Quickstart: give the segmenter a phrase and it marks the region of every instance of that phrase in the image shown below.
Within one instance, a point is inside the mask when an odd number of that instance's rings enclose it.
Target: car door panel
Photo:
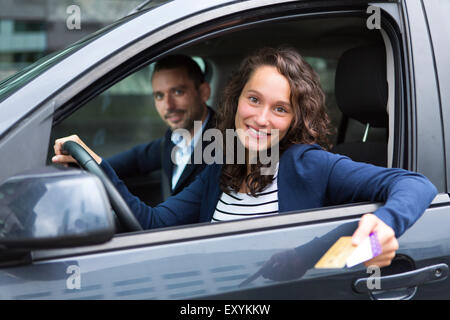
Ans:
[[[215,298],[226,299],[232,298],[241,299],[353,299],[416,299],[450,299],[450,282],[448,278],[448,268],[450,261],[450,253],[449,238],[446,226],[450,221],[450,205],[447,194],[443,202],[428,209],[415,225],[399,238],[400,247],[397,253],[397,258],[393,260],[391,266],[381,269],[381,277],[380,290],[374,290],[370,293],[358,293],[354,287],[359,279],[374,281],[374,278],[370,279],[372,272],[360,265],[356,267],[338,272],[335,271],[312,278],[304,277],[296,281],[281,284],[268,290],[258,288],[233,294],[223,294]],[[417,270],[434,267],[432,275],[423,280],[419,286],[413,286],[414,280],[418,282],[418,278],[400,282],[408,285],[390,290],[383,290],[383,277],[393,277],[400,278],[414,271],[420,271],[419,276],[425,274],[427,270]],[[405,259],[411,261],[413,266],[404,263]],[[434,230],[432,236],[428,230]]]
[[[35,261],[32,265],[0,270],[0,284],[8,284],[8,293],[2,291],[5,299],[43,298],[48,299],[84,299],[92,297],[99,299],[166,299],[217,298],[292,299],[368,299],[371,295],[356,293],[353,287],[355,280],[370,276],[363,265],[341,269],[314,269],[314,264],[340,236],[349,236],[356,229],[358,218],[353,215],[367,213],[355,206],[350,216],[331,221],[306,222],[293,226],[270,228],[270,218],[250,219],[255,223],[268,226],[267,230],[243,231],[232,234],[158,244],[146,243],[145,237],[163,238],[164,233],[189,232],[189,228],[151,232],[139,235],[141,241],[132,241],[133,236],[116,237],[117,249],[97,247],[91,254],[82,254],[82,249],[70,256],[70,250],[58,254],[64,257],[51,259],[52,253],[34,253]],[[399,239],[400,247],[397,254],[407,256],[415,262],[415,269],[443,263],[450,264],[450,241],[446,226],[450,219],[450,201],[446,199],[431,207],[418,222]],[[450,292],[450,285],[447,278],[438,283],[421,285],[416,292],[417,297],[434,297],[434,293]],[[345,209],[330,209],[325,217],[332,219]],[[239,222],[231,222],[218,227],[231,232]],[[283,267],[264,268],[269,262],[272,267],[277,263]],[[78,278],[79,288],[74,287],[72,282]],[[320,217],[321,209],[310,213]],[[71,265],[79,274],[67,271]],[[298,213],[290,216],[294,218],[309,213]],[[213,227],[203,224],[199,229]],[[434,229],[433,235],[424,231]],[[395,271],[408,272],[400,267]],[[428,286],[440,289],[431,291]],[[287,213],[280,218],[290,218]],[[121,242],[127,244],[120,249]]]
[[[408,94],[411,100],[410,108],[407,112],[409,117],[410,129],[411,149],[412,155],[408,158],[412,161],[407,169],[419,172],[428,177],[438,190],[443,191],[446,187],[446,181],[441,177],[446,174],[444,166],[445,160],[444,152],[445,148],[442,134],[443,130],[441,119],[440,102],[438,90],[438,82],[434,68],[430,67],[434,65],[434,58],[432,54],[432,45],[422,5],[420,0],[405,1],[404,6],[406,14],[406,22],[409,30],[407,36],[411,71],[411,90]],[[428,154],[433,154],[433,157],[429,157]],[[433,123],[432,127],[427,124]]]
[[[6,275],[14,274],[13,278],[9,277],[9,287],[14,289],[10,290],[6,298],[35,297],[43,292],[38,288],[45,287],[47,292],[46,299],[64,299],[74,297],[84,297],[86,289],[97,288],[97,290],[90,292],[105,299],[118,299],[130,298],[147,299],[151,298],[168,299],[192,298],[242,290],[239,285],[249,277],[257,272],[261,267],[274,253],[290,250],[309,241],[312,233],[328,231],[341,224],[333,222],[323,224],[315,228],[307,226],[308,232],[302,231],[306,227],[297,227],[280,230],[266,231],[197,240],[132,249],[114,251],[85,256],[71,257],[70,261],[75,260],[81,274],[81,286],[79,291],[66,291],[68,276],[63,268],[55,272],[55,278],[51,279],[40,274],[40,270],[53,268],[62,262],[66,265],[65,259],[59,259],[39,262],[33,265],[21,267],[21,272],[17,273],[17,267],[11,270],[1,269],[1,284]],[[258,276],[248,287],[265,287],[273,282]],[[20,278],[19,274],[34,274],[34,284],[27,279]],[[348,231],[354,228],[356,221],[345,227]],[[302,234],[293,238],[292,234]],[[12,281],[16,281],[13,286]]]

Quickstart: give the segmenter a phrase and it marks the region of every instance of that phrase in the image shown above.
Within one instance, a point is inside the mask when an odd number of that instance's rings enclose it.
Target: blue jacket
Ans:
[[[436,188],[423,175],[396,168],[385,168],[353,161],[347,157],[327,152],[316,145],[299,144],[292,146],[281,155],[278,174],[278,189],[279,213],[364,201],[386,202],[373,213],[394,230],[397,237],[404,233],[425,211],[437,193]],[[132,195],[118,178],[106,161],[102,161],[101,166],[117,188],[144,229],[211,221],[212,217],[221,194],[219,183],[222,165],[216,164],[208,165],[192,184],[176,195],[154,208],[148,206]]]

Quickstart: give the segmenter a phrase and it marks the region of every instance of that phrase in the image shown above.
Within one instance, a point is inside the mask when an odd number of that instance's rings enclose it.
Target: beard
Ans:
[[[184,110],[180,111],[176,110],[165,116],[166,118],[173,114],[178,114],[184,115],[185,119],[179,123],[175,124],[169,125],[171,127],[172,131],[176,129],[185,129],[189,131],[191,131],[194,127],[194,121],[201,121],[203,117],[205,108],[207,108],[202,104],[198,104],[197,106],[189,110]]]

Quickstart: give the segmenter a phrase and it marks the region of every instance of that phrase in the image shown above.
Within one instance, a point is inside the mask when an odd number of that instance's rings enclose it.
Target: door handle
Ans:
[[[414,287],[427,283],[441,281],[447,279],[449,271],[448,264],[443,263],[407,272],[387,276],[377,277],[370,277],[357,279],[353,284],[354,290],[359,293],[369,293],[378,290],[383,290],[383,291],[403,288]],[[370,289],[371,286],[368,286],[368,281],[380,283],[379,288],[375,289]]]

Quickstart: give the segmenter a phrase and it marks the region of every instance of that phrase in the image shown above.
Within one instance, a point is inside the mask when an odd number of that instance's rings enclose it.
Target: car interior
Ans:
[[[334,16],[291,19],[243,27],[223,34],[196,41],[168,52],[167,54],[179,53],[193,56],[204,71],[213,92],[207,105],[217,110],[222,89],[245,55],[260,47],[286,45],[297,49],[319,74],[334,132],[331,151],[346,155],[357,161],[361,161],[383,166],[392,166],[392,122],[394,94],[394,66],[389,39],[383,30],[371,30],[367,28],[365,16]],[[54,125],[50,140],[76,133],[82,140],[102,157],[107,157],[130,148],[138,143],[145,143],[162,136],[167,128],[156,112],[153,101],[150,79],[153,64],[151,60],[147,65],[111,86],[61,121]],[[161,202],[160,174],[154,173],[146,177],[136,177],[125,180],[131,192],[150,205],[155,205]],[[52,142],[50,143],[49,160],[53,154]]]

